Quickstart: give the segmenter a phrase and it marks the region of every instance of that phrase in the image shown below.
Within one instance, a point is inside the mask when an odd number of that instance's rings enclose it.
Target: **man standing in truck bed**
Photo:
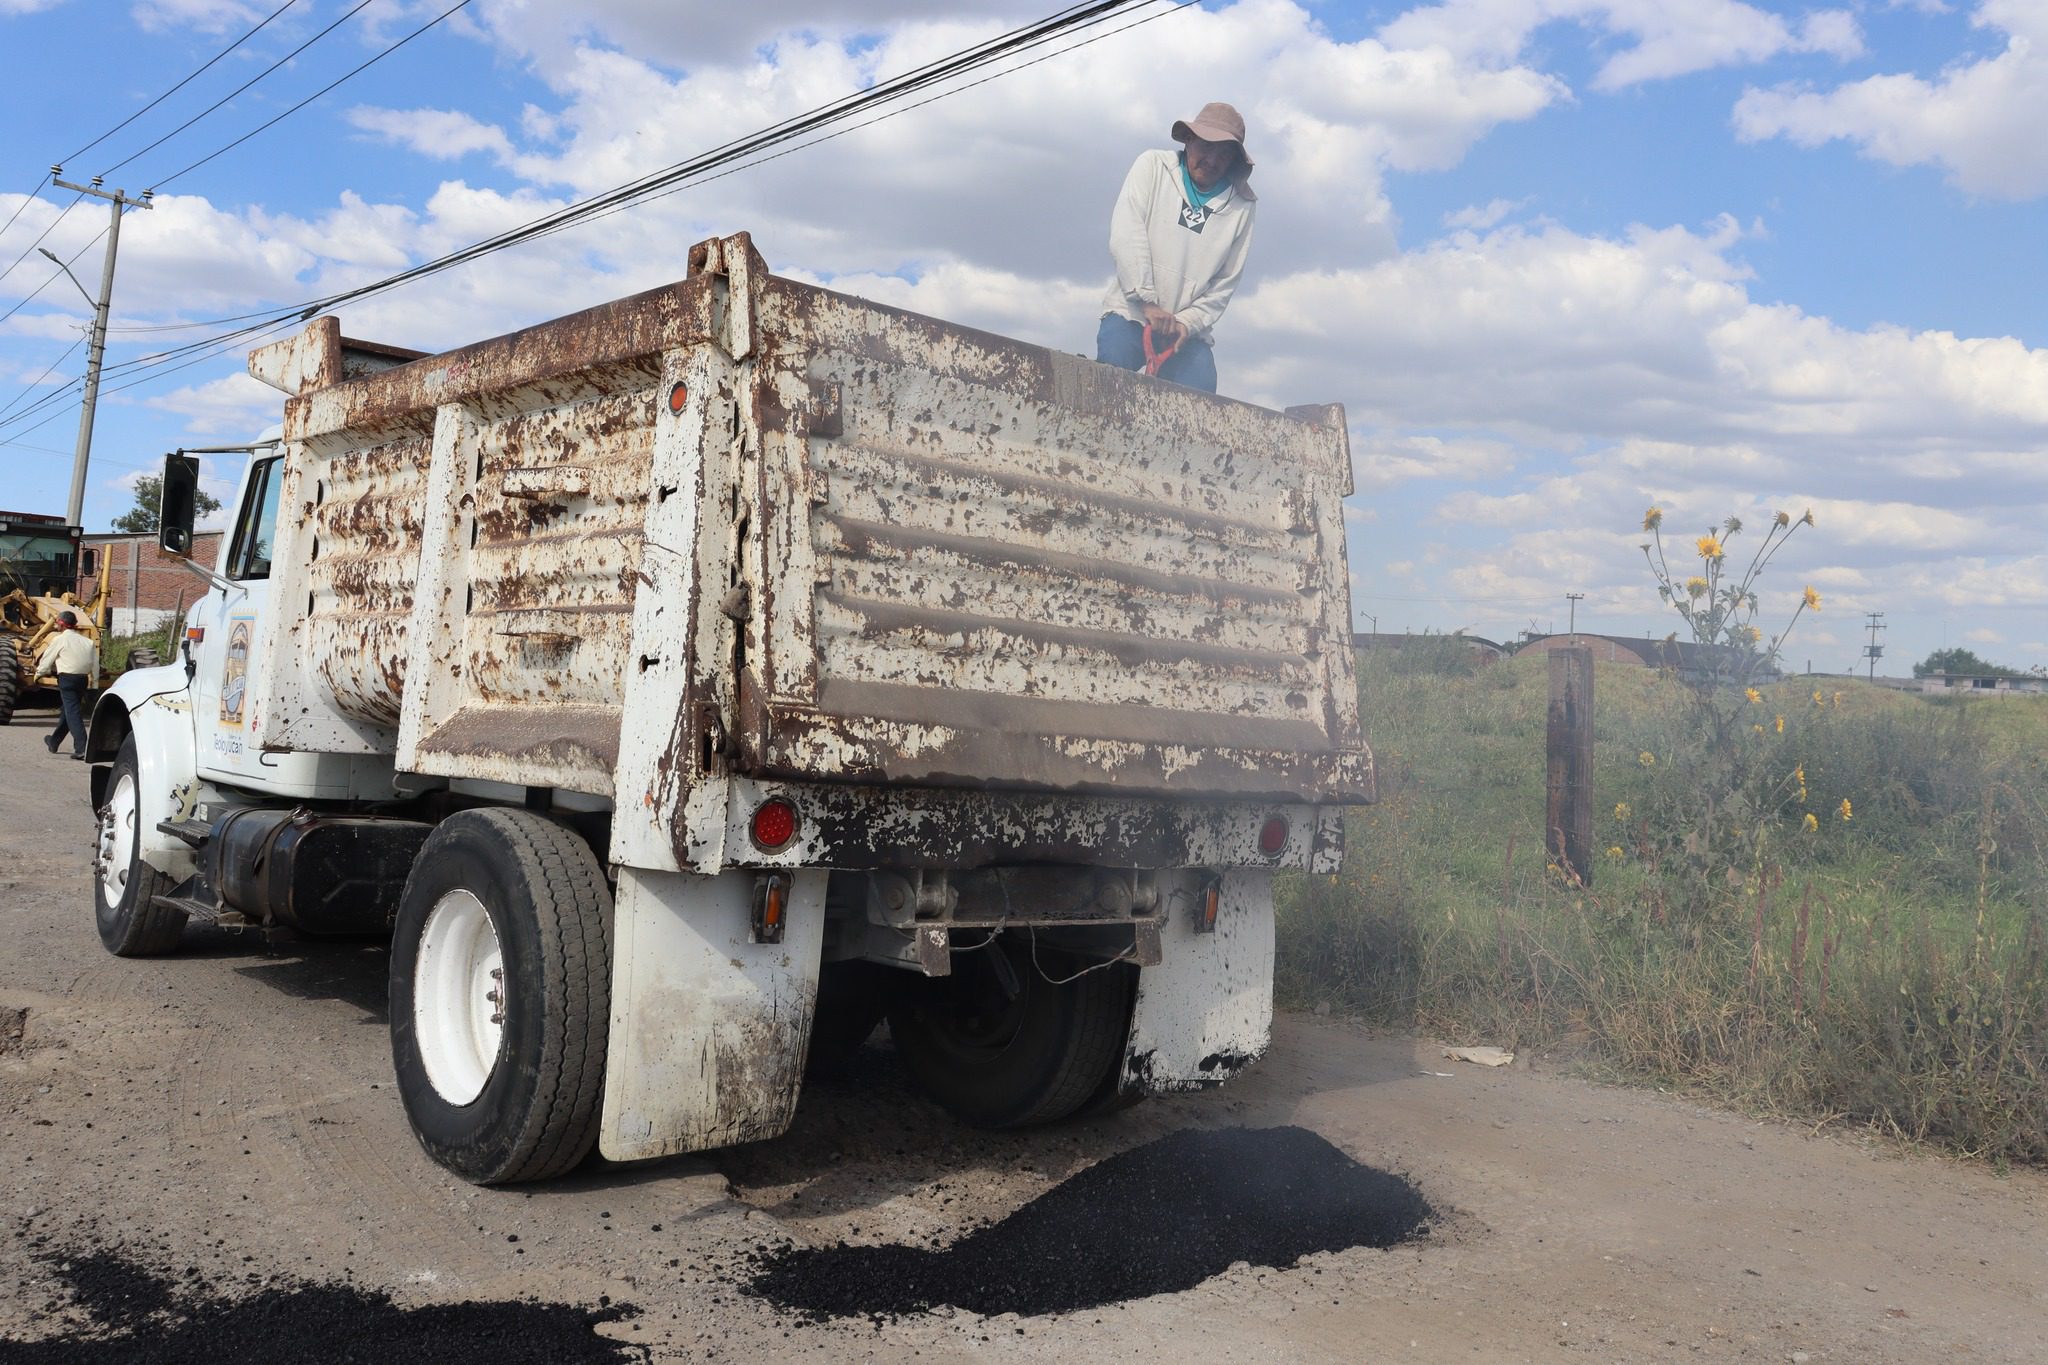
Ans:
[[[1193,120],[1177,121],[1170,132],[1183,151],[1150,150],[1140,154],[1127,175],[1112,214],[1110,245],[1116,268],[1098,330],[1097,360],[1132,370],[1147,369],[1172,382],[1213,392],[1217,385],[1211,334],[1235,291],[1248,256],[1256,200],[1247,183],[1254,164],[1244,147],[1245,124],[1231,104],[1209,103]]]

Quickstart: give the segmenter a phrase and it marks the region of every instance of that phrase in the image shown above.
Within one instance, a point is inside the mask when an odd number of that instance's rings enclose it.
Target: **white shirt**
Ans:
[[[1191,213],[1182,187],[1180,153],[1169,150],[1148,150],[1135,159],[1112,212],[1110,246],[1117,270],[1104,301],[1104,312],[1142,322],[1145,302],[1170,310],[1198,340],[1208,341],[1234,293],[1249,253],[1256,198],[1245,185],[1232,184],[1210,199],[1200,213]]]
[[[91,676],[96,672],[97,650],[93,641],[77,629],[67,629],[57,634],[43,650],[38,667],[39,676],[58,676],[72,674]]]

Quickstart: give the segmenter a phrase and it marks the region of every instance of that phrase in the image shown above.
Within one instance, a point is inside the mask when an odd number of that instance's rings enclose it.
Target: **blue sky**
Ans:
[[[1350,410],[1360,490],[1351,503],[1356,604],[1385,630],[1466,628],[1495,637],[1565,622],[1564,592],[1585,592],[1580,625],[1622,633],[1668,630],[1635,549],[1645,505],[1687,532],[1731,514],[1817,511],[1763,587],[1767,626],[1812,582],[1826,602],[1787,648],[1793,664],[1840,671],[1856,663],[1861,612],[1885,611],[1893,670],[1945,643],[2016,665],[2048,664],[2048,303],[2037,283],[2048,212],[2048,7],[2039,0],[1886,0],[1800,7],[1713,0],[1456,0],[1414,5],[1238,0],[1164,13],[1137,28],[848,137],[343,312],[349,332],[416,347],[452,346],[680,276],[682,246],[708,233],[751,228],[776,269],[1053,346],[1086,347],[1105,276],[1107,204],[1129,159],[1208,98],[1244,109],[1263,193],[1246,287],[1217,332],[1224,391],[1275,404],[1338,399]],[[383,275],[1047,11],[1048,1],[993,0],[968,18],[937,0],[799,0],[756,8],[619,0],[574,5],[481,0],[283,123],[160,190],[157,209],[125,223],[116,326],[159,327],[281,305]],[[23,205],[47,165],[127,116],[275,9],[282,0],[0,0],[0,221],[3,270],[72,197],[50,189]],[[76,337],[84,306],[61,278],[1,324],[0,506],[62,511],[84,348],[32,384]],[[128,505],[124,482],[172,447],[242,439],[272,419],[274,401],[225,354],[103,398],[86,521],[97,529]],[[291,64],[108,181],[137,192],[267,119],[441,11],[449,1],[375,0]],[[66,170],[89,177],[167,132],[345,13],[339,0],[298,0],[254,39]],[[48,237],[92,285],[104,212],[80,205]],[[52,274],[33,252],[0,283],[0,313]],[[193,331],[117,333],[109,361],[133,360]]]

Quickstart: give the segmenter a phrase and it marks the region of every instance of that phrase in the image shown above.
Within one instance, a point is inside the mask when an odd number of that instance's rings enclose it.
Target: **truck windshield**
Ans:
[[[283,472],[283,458],[274,457],[259,463],[250,480],[250,495],[245,502],[228,563],[228,577],[237,580],[265,579],[269,576],[274,545],[280,485]]]

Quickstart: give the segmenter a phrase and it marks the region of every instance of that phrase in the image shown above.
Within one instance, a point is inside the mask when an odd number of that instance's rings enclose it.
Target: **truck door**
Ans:
[[[205,632],[196,647],[192,693],[199,772],[217,779],[247,782],[262,776],[262,754],[251,738],[255,734],[251,703],[260,693],[250,672],[263,656],[259,646],[265,620],[283,463],[279,455],[253,461],[236,506],[234,521],[218,570],[227,583],[206,595],[188,621]]]

